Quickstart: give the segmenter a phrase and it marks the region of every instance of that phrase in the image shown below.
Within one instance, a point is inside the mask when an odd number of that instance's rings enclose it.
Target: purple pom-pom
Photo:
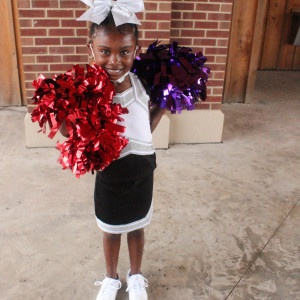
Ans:
[[[195,102],[203,101],[207,98],[206,84],[210,70],[205,66],[206,58],[201,52],[194,54],[191,48],[185,47],[180,47],[176,41],[171,44],[165,44],[159,45],[158,40],[149,46],[147,52],[140,55],[139,59],[135,59],[132,70],[150,89],[150,97],[152,103],[158,105],[162,108],[166,108],[173,113],[180,113],[182,109],[193,110]]]

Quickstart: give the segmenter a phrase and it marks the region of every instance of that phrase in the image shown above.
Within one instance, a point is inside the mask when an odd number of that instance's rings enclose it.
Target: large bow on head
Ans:
[[[120,0],[116,1],[108,0],[79,0],[91,7],[86,12],[77,19],[79,21],[90,21],[99,25],[106,18],[111,10],[116,26],[121,25],[125,23],[141,24],[137,17],[134,13],[144,11],[144,5],[143,0]]]

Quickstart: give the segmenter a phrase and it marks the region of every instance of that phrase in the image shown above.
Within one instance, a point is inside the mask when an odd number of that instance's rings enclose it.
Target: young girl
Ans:
[[[149,98],[140,80],[130,71],[133,61],[140,50],[138,42],[138,27],[139,21],[131,13],[131,20],[127,23],[117,26],[120,21],[114,12],[113,8],[115,1],[111,1],[110,9],[107,16],[99,25],[92,23],[90,29],[90,37],[89,50],[97,65],[102,67],[107,73],[115,88],[114,102],[128,108],[129,113],[121,116],[125,120],[120,124],[126,127],[124,135],[129,141],[128,145],[122,150],[119,158],[102,171],[97,173],[96,177],[94,197],[96,220],[98,225],[103,231],[103,246],[107,272],[103,281],[95,283],[102,286],[96,300],[112,300],[116,298],[117,292],[122,286],[117,273],[117,269],[121,238],[121,233],[126,233],[130,260],[130,267],[126,280],[130,300],[144,300],[148,299],[146,291],[147,281],[141,273],[141,268],[144,245],[144,227],[150,223],[153,208],[152,203],[153,179],[153,173],[156,166],[156,160],[155,151],[152,144],[152,133],[162,117],[164,110],[158,107],[149,110]],[[128,10],[123,4],[123,11]],[[88,19],[94,21],[93,17]]]

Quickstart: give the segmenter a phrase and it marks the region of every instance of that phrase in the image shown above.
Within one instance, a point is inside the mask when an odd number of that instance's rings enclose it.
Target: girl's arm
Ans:
[[[157,105],[153,107],[150,110],[150,100],[149,102],[149,116],[150,120],[151,134],[154,131],[162,117],[165,112],[165,109],[161,108],[158,106]]]

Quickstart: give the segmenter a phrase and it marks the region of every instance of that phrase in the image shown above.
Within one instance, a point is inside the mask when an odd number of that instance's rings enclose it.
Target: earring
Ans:
[[[89,44],[90,50],[91,50],[94,61],[96,61],[93,49],[91,45],[92,44]]]

